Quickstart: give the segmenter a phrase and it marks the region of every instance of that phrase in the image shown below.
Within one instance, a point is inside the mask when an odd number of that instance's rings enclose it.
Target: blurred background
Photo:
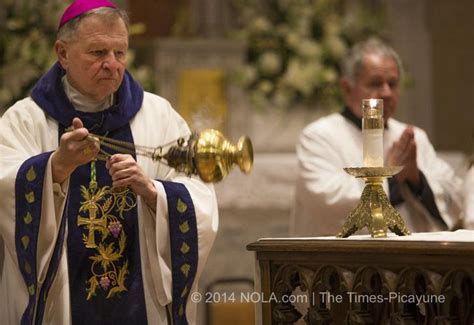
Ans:
[[[340,109],[340,95],[338,90],[339,60],[354,42],[376,35],[390,42],[401,56],[407,72],[396,118],[417,125],[425,129],[436,149],[455,169],[461,177],[466,170],[473,148],[474,126],[474,22],[474,1],[468,0],[169,0],[121,0],[115,2],[128,10],[131,20],[131,48],[128,67],[146,89],[167,98],[178,112],[183,115],[193,129],[218,128],[234,142],[243,134],[250,136],[254,144],[255,158],[254,170],[250,176],[244,176],[236,171],[216,186],[220,210],[220,230],[200,285],[203,293],[209,290],[250,290],[254,274],[254,256],[245,250],[246,245],[263,237],[285,237],[288,231],[288,220],[294,199],[293,183],[296,176],[295,144],[302,128],[316,118]],[[0,0],[0,114],[17,100],[27,95],[37,79],[55,62],[53,47],[58,19],[70,1],[50,0]],[[200,323],[205,323],[206,307],[202,302]],[[254,321],[234,318],[240,324]]]

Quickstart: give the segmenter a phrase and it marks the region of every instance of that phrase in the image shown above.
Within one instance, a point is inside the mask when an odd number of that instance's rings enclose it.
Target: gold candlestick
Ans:
[[[403,169],[400,165],[395,167],[371,167],[343,168],[347,173],[357,178],[362,178],[366,184],[362,193],[360,201],[345,220],[342,230],[336,237],[348,237],[357,231],[367,227],[370,233],[373,238],[383,238],[387,237],[387,228],[399,236],[409,235],[410,234],[399,212],[394,209],[389,200],[384,190],[382,185],[385,178],[394,176]]]

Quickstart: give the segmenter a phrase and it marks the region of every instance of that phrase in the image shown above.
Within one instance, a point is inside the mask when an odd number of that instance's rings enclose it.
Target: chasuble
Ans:
[[[189,136],[190,132],[185,122],[162,97],[143,91],[127,72],[111,106],[100,112],[78,112],[66,97],[61,81],[65,73],[57,63],[36,85],[31,96],[18,102],[7,111],[0,121],[0,235],[4,238],[5,256],[0,278],[0,319],[8,324],[167,324],[170,318],[176,324],[195,323],[196,305],[187,299],[195,289],[216,235],[218,220],[217,204],[213,187],[197,178],[178,174],[165,165],[140,156],[134,156],[139,165],[153,181],[158,193],[156,207],[151,207],[127,188],[112,189],[110,177],[101,159],[79,167],[63,184],[52,183],[51,154],[57,147],[60,136],[70,125],[74,117],[80,117],[90,132],[120,140],[152,147],[174,144],[178,138]]]

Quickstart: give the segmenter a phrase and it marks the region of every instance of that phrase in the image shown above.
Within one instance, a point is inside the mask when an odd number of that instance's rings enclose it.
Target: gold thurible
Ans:
[[[253,150],[251,142],[249,138],[245,136],[240,138],[235,146],[225,138],[222,133],[214,129],[206,129],[199,133],[194,133],[186,143],[182,142],[178,142],[178,146],[173,146],[169,150],[163,157],[169,166],[174,168],[189,175],[196,174],[205,182],[217,182],[223,179],[231,170],[234,164],[238,165],[241,171],[247,174],[252,170],[253,162]]]
[[[228,175],[232,169],[234,164],[238,166],[243,173],[248,174],[251,172],[253,165],[253,149],[251,141],[247,136],[241,136],[236,145],[233,145],[220,131],[213,129],[206,129],[198,133],[192,133],[188,139],[182,138],[177,139],[169,143],[156,147],[145,146],[90,133],[89,138],[100,143],[100,152],[96,159],[104,160],[108,159],[111,155],[106,149],[111,149],[119,153],[137,155],[148,157],[155,161],[165,164],[179,172],[184,173],[189,176],[193,175],[197,175],[205,182],[218,182]],[[65,131],[73,131],[71,127]],[[165,153],[163,148],[169,148]]]

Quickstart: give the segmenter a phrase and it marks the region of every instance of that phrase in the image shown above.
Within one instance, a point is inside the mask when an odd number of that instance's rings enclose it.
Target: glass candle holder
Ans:
[[[362,99],[362,123],[363,145],[363,161],[364,167],[384,167],[383,148],[383,132],[384,128],[383,111],[383,99]]]

